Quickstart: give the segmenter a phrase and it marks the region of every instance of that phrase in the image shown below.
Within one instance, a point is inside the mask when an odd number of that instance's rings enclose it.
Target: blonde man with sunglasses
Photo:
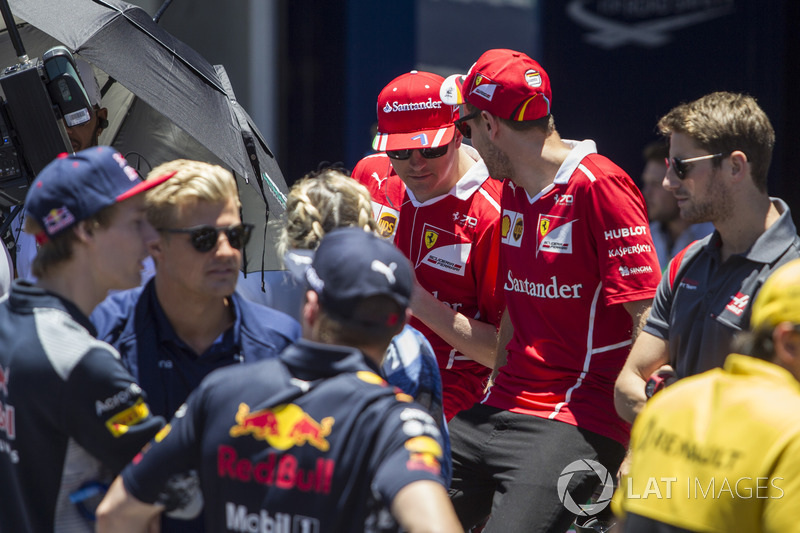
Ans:
[[[444,104],[438,94],[444,78],[432,73],[412,71],[391,81],[380,93],[377,104],[378,131],[372,147],[382,153],[366,157],[355,166],[352,176],[370,190],[373,201],[373,211],[382,234],[393,241],[412,262],[417,282],[411,306],[413,314],[411,325],[423,333],[434,348],[442,377],[445,415],[448,420],[481,399],[496,353],[496,334],[505,305],[501,292],[496,290],[498,260],[501,183],[492,179],[476,151],[462,142],[463,137],[456,127],[457,107]]]
[[[298,322],[281,312],[250,302],[234,291],[242,259],[242,250],[249,238],[251,226],[242,222],[236,182],[231,173],[221,167],[195,161],[177,160],[160,165],[151,171],[151,175],[175,172],[169,183],[146,197],[147,220],[158,232],[158,239],[149,243],[149,251],[156,268],[155,276],[143,287],[112,295],[96,309],[91,318],[98,330],[98,337],[117,348],[124,363],[147,393],[153,413],[170,418],[207,374],[221,367],[272,358],[299,337],[300,330]],[[198,520],[179,530],[201,531],[202,522]],[[177,530],[168,520],[161,525],[164,532]]]
[[[650,394],[661,385],[660,368],[668,364],[679,379],[722,366],[726,356],[732,351],[731,342],[739,331],[746,330],[755,296],[769,274],[780,265],[800,256],[800,242],[788,206],[781,199],[769,197],[767,190],[767,175],[775,139],[774,131],[768,117],[751,96],[726,92],[716,92],[676,107],[659,120],[658,127],[670,142],[667,172],[662,185],[676,197],[682,218],[693,223],[713,222],[715,230],[713,234],[688,246],[670,262],[660,283],[648,320],[616,382],[615,405],[620,416],[632,422],[647,401],[646,384],[650,382]]]

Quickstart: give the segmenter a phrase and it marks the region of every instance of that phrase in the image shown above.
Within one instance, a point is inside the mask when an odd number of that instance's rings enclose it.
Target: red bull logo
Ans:
[[[255,461],[248,457],[239,457],[236,449],[232,446],[220,445],[217,451],[217,473],[219,477],[246,483],[255,483],[284,490],[296,489],[302,492],[313,492],[323,494],[330,494],[335,464],[335,460],[318,457],[313,464],[301,464],[296,457],[290,454],[269,453],[265,460]]]
[[[75,218],[71,212],[69,211],[67,207],[63,206],[63,207],[52,209],[44,219],[44,224],[48,234],[52,235],[62,229],[69,226],[75,222]]]
[[[8,381],[10,377],[10,368],[5,369],[0,365],[0,389],[7,397],[8,393]]]
[[[237,424],[231,427],[229,433],[231,437],[250,435],[254,438],[266,441],[271,446],[279,450],[287,450],[294,446],[301,446],[308,444],[324,452],[329,451],[330,445],[326,438],[330,433],[335,421],[333,417],[325,417],[319,423],[296,404],[285,404],[252,412],[247,404],[241,403],[235,416]]]

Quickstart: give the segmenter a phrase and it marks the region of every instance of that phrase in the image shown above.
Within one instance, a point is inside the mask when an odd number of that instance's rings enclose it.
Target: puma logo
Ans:
[[[393,262],[388,266],[376,259],[372,261],[371,265],[371,269],[374,271],[384,275],[391,284],[396,283],[396,278],[393,272],[397,269],[397,264]]]
[[[372,176],[378,183],[378,187],[380,191],[383,181],[388,180],[388,176],[381,179],[378,174],[377,172],[372,172]]]

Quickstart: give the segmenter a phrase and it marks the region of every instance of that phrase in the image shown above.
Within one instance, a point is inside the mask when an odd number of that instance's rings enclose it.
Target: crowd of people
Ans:
[[[799,424],[792,413],[800,398],[800,244],[787,204],[767,193],[767,176],[775,138],[769,119],[751,96],[720,91],[677,106],[657,122],[664,139],[645,148],[641,191],[625,171],[599,152],[594,141],[562,139],[556,127],[550,78],[539,63],[522,52],[497,48],[483,53],[466,73],[447,77],[415,70],[392,79],[378,95],[374,151],[352,169],[324,168],[297,181],[288,195],[278,251],[288,269],[274,309],[251,300],[235,288],[252,226],[242,218],[235,178],[220,166],[181,159],[160,164],[142,181],[116,150],[95,146],[104,111],[96,100],[92,135],[46,167],[30,186],[20,227],[35,245],[0,309],[0,531],[270,531],[274,533],[341,531],[609,531],[789,531],[797,522]],[[143,282],[142,263],[150,257],[155,273]]]

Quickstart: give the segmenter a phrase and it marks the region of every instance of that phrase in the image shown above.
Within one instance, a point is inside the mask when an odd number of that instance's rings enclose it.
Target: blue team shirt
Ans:
[[[329,531],[393,531],[398,528],[388,512],[395,495],[408,484],[425,479],[444,484],[440,465],[443,456],[441,434],[432,417],[406,394],[384,381],[362,353],[352,348],[319,344],[301,339],[275,359],[222,369],[207,377],[170,423],[121,474],[127,490],[139,500],[150,503],[164,500],[162,493],[165,482],[178,474],[199,470],[207,531],[307,531],[317,533]]]

